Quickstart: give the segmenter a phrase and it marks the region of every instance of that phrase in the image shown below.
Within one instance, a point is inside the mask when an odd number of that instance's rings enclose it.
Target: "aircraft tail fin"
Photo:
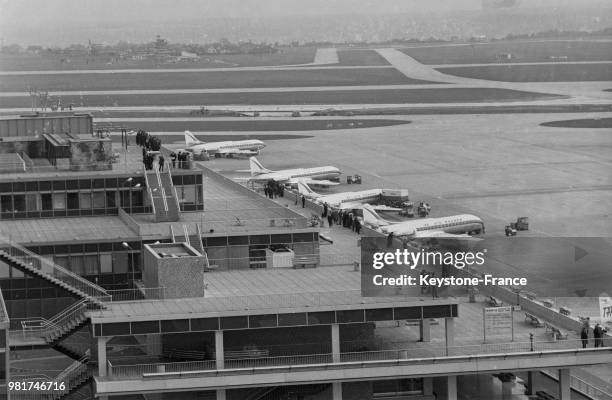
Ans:
[[[186,145],[190,145],[201,144],[202,142],[195,137],[190,131],[185,131],[185,141]]]
[[[299,194],[308,196],[313,197],[317,197],[320,195],[319,194],[315,192],[306,185],[302,180],[298,180],[297,185]]]
[[[388,222],[384,219],[376,212],[372,206],[368,204],[364,204],[362,208],[364,222],[372,226],[381,226],[388,225]]]
[[[271,171],[267,169],[254,157],[250,157],[249,159],[250,163],[250,168],[251,176],[253,176],[266,173],[271,172]]]

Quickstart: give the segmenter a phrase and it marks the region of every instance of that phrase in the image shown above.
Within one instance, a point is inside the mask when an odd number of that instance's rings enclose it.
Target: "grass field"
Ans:
[[[425,64],[458,64],[481,63],[496,63],[498,54],[512,54],[512,59],[508,60],[504,59],[503,62],[542,62],[551,61],[551,57],[567,57],[567,61],[612,61],[612,42],[586,41],[504,41],[489,43],[478,43],[462,45],[450,45],[437,47],[405,48],[399,50]]]
[[[389,65],[388,61],[381,56],[374,50],[365,49],[353,50],[339,49],[337,52],[339,60],[339,65],[352,66],[368,66]]]
[[[309,69],[266,71],[218,71],[196,72],[167,72],[134,74],[130,73],[50,75],[31,75],[3,76],[0,81],[0,91],[26,91],[28,87],[34,87],[40,90],[58,91],[63,90],[113,90],[168,89],[227,88],[325,86],[362,85],[417,84],[430,82],[410,79],[395,69],[391,68],[353,69]]]
[[[612,63],[607,64],[559,64],[541,65],[485,66],[438,68],[437,70],[447,74],[465,77],[498,81],[515,82],[546,82],[607,81],[612,80]]]
[[[355,121],[345,120],[301,120],[297,119],[287,120],[248,120],[239,121],[222,121],[214,120],[192,121],[176,121],[124,122],[113,122],[118,124],[131,126],[136,129],[143,129],[147,131],[176,132],[180,132],[185,130],[198,131],[293,131],[326,130],[347,129],[366,128],[406,124],[410,121],[373,119],[375,120],[359,120]]]
[[[287,47],[274,54],[246,54],[212,55],[202,56],[199,61],[187,62],[161,62],[153,59],[137,60],[112,60],[110,56],[92,56],[86,55],[69,57],[44,53],[40,54],[3,54],[0,58],[0,70],[5,71],[59,70],[90,69],[172,68],[207,68],[241,66],[260,66],[283,65],[312,63],[316,51],[316,47]],[[70,62],[65,62],[68,57]]]
[[[546,122],[539,125],[543,126],[552,127],[577,128],[612,128],[612,118],[592,118],[590,119],[580,119],[568,120]]]
[[[365,90],[337,91],[269,92],[235,93],[181,94],[97,96],[61,96],[63,104],[72,103],[76,106],[96,107],[105,106],[129,106],[200,105],[267,105],[348,104],[400,104],[471,102],[490,102],[525,101],[562,98],[561,96],[530,92],[491,88],[454,88],[438,89],[427,89]],[[26,97],[0,97],[0,108],[19,107],[30,107],[30,99]]]
[[[596,112],[612,112],[612,105],[584,105],[576,104],[554,105],[512,105],[488,106],[484,105],[477,108],[470,106],[441,107],[437,106],[412,108],[408,107],[396,108],[388,108],[341,110],[318,112],[315,116],[325,116],[329,117],[340,116],[369,116],[392,115],[414,115],[437,114],[497,114],[520,113],[530,114],[535,113],[573,113]],[[113,110],[103,111],[90,111],[95,118],[146,118],[175,117],[173,118],[194,117],[188,108],[183,110],[161,111],[117,111]],[[241,113],[230,113],[218,111],[219,115],[229,114],[225,116],[239,116]],[[210,117],[200,117],[205,120]],[[0,115],[4,114],[0,108]],[[252,117],[244,117],[250,120]]]

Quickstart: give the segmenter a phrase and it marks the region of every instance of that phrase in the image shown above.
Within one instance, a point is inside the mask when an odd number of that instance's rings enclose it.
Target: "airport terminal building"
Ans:
[[[574,367],[610,363],[612,352],[608,338],[601,348],[583,348],[578,333],[581,321],[546,307],[532,298],[503,287],[477,296],[442,290],[439,298],[424,290],[381,297],[362,297],[359,260],[354,248],[346,256],[321,240],[320,229],[291,207],[295,194],[287,192],[287,202],[270,200],[200,164],[144,170],[139,146],[121,146],[96,134],[90,115],[63,115],[52,118],[46,115],[6,118],[2,127],[0,182],[0,382],[8,399],[199,399],[234,400],[317,399],[342,400],[399,399],[424,400],[460,398],[461,380],[485,380],[499,385],[499,398],[510,398],[522,386],[533,396],[548,394],[562,400],[574,399],[579,379],[572,371]],[[481,339],[483,314],[493,300],[510,307],[514,337]],[[54,356],[63,367],[26,365],[17,355],[34,351]],[[14,382],[50,380],[64,386],[30,391],[19,390]]]

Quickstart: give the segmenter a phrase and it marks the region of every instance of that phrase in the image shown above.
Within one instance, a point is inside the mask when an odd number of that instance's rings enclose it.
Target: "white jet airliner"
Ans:
[[[263,167],[259,161],[254,157],[249,158],[251,176],[248,180],[256,182],[266,182],[272,180],[281,183],[297,184],[300,180],[307,183],[325,186],[332,186],[340,184],[329,179],[340,176],[341,172],[338,168],[332,166],[328,166],[308,168],[300,168],[272,171]]]
[[[228,157],[239,156],[243,156],[245,157],[259,154],[259,151],[266,146],[261,140],[221,141],[223,142],[211,142],[205,143],[196,138],[190,131],[185,131],[185,142],[187,146],[186,150],[193,152],[195,154],[199,154],[205,152],[213,156],[215,155]]]
[[[322,205],[326,203],[332,208],[345,210],[346,209],[357,209],[362,208],[365,203],[374,202],[379,201],[383,192],[383,189],[373,189],[360,191],[336,193],[327,195],[317,193],[311,189],[301,180],[297,183],[299,195],[302,195],[316,203]],[[399,208],[395,208],[382,205],[371,205],[372,208],[377,211],[397,211],[402,210]]]
[[[437,238],[442,239],[446,238],[451,239],[468,239],[483,234],[485,230],[483,221],[479,217],[468,214],[464,214],[435,218],[428,218],[396,222],[388,221],[379,216],[375,210],[369,205],[363,205],[363,216],[365,224],[385,234],[392,234],[397,237],[407,237],[411,239],[422,239]]]

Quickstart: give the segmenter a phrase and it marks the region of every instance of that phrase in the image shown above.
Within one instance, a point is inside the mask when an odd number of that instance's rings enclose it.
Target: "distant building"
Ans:
[[[510,60],[514,58],[513,54],[511,53],[501,53],[496,55],[496,59],[499,61]]]
[[[185,51],[181,51],[180,59],[191,60],[196,60],[200,58],[197,54]]]

